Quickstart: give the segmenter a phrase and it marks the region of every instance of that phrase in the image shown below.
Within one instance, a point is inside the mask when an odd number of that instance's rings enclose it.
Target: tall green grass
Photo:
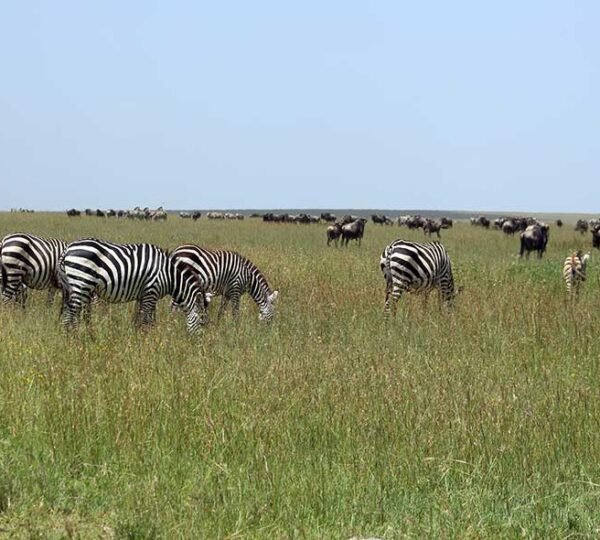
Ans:
[[[212,322],[199,337],[187,336],[183,316],[170,314],[167,301],[160,303],[157,326],[147,331],[134,331],[132,305],[98,305],[89,327],[67,336],[58,325],[58,304],[48,309],[45,293],[32,293],[27,310],[0,308],[0,532],[18,537],[81,538],[345,538],[353,536],[408,537],[593,537],[600,534],[600,422],[599,257],[593,252],[587,281],[577,305],[567,302],[561,275],[563,258],[574,248],[589,249],[590,237],[553,227],[545,259],[518,260],[518,239],[460,224],[442,233],[462,291],[450,316],[435,297],[408,295],[400,300],[396,319],[383,323],[384,282],[377,264],[383,247],[394,238],[423,239],[422,233],[368,225],[362,247],[326,248],[324,226],[275,225],[258,222],[192,222],[170,217],[166,224],[41,215],[0,215],[0,234],[23,231],[68,238],[96,236],[117,241],[154,242],[169,248],[189,242],[238,250],[257,263],[281,295],[275,322],[270,327],[259,324],[257,307],[245,296],[240,321]]]

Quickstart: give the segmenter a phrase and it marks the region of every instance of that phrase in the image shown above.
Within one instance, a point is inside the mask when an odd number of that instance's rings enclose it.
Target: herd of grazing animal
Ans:
[[[185,313],[188,332],[195,333],[208,321],[208,307],[214,294],[222,296],[218,319],[230,304],[237,318],[241,296],[247,292],[258,306],[260,320],[268,322],[273,319],[279,292],[271,288],[263,274],[250,260],[235,252],[224,250],[210,250],[191,244],[183,245],[170,252],[151,244],[120,244],[89,238],[68,243],[59,239],[43,238],[25,233],[13,233],[5,236],[0,243],[0,287],[3,304],[14,303],[25,305],[29,289],[48,291],[48,304],[52,303],[56,292],[62,292],[61,323],[68,329],[78,326],[81,318],[89,319],[92,302],[99,299],[112,303],[137,301],[135,321],[140,327],[154,323],[157,303],[162,297],[171,296],[171,309]],[[385,248],[380,258],[380,267],[386,283],[384,311],[386,315],[395,310],[396,303],[404,292],[415,292],[437,288],[444,303],[451,307],[456,294],[450,258],[444,246],[438,242],[422,243],[396,240]],[[494,221],[494,229],[520,231],[520,256],[528,256],[534,250],[541,259],[546,249],[549,238],[549,226],[532,218],[500,218]],[[341,241],[346,247],[352,239],[360,247],[368,219],[347,214],[338,220],[333,214],[322,214],[320,219],[327,222],[327,245]],[[575,250],[563,262],[563,277],[569,297],[576,298],[585,280],[590,254]],[[452,221],[446,218],[436,221],[418,216],[403,216],[395,222],[413,228],[418,221],[425,234],[439,233],[439,229],[452,227]],[[600,249],[600,220],[580,221],[575,226],[576,231],[591,230],[593,247]],[[491,221],[483,217],[470,219],[473,225],[489,228]],[[388,224],[389,218],[373,215],[372,222],[383,225]],[[199,219],[195,212],[188,215],[182,212],[181,218]],[[161,207],[152,213],[164,212]]]
[[[258,305],[261,320],[270,321],[274,315],[278,292],[271,289],[265,277],[251,261],[234,252],[222,250],[212,251],[191,245],[182,246],[170,253],[153,244],[119,244],[91,238],[82,239],[69,243],[56,239],[43,238],[25,233],[14,233],[5,236],[0,243],[0,267],[2,299],[3,305],[15,302],[25,306],[28,289],[49,290],[49,303],[57,290],[62,293],[61,316],[62,324],[68,329],[77,327],[82,316],[88,320],[92,301],[97,298],[113,303],[137,301],[135,323],[140,326],[154,324],[156,307],[160,298],[170,295],[174,306],[185,313],[188,332],[195,334],[208,319],[208,305],[215,294],[222,295],[220,315],[230,301],[237,316],[241,294],[248,292]]]

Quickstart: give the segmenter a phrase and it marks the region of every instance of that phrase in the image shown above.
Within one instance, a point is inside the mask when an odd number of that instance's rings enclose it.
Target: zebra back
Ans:
[[[403,291],[416,291],[439,287],[442,297],[446,302],[450,303],[455,295],[453,274],[449,256],[444,246],[440,242],[418,243],[401,240],[397,240],[385,247],[380,260],[380,266],[385,278],[390,294],[395,289],[398,295]]]
[[[180,305],[186,314],[188,329],[193,334],[205,320],[206,298],[201,303],[198,297],[205,294],[195,272],[185,264],[177,266],[171,257],[161,248],[152,244],[119,244],[88,238],[69,244],[60,263],[60,277],[68,297],[68,307],[63,322],[68,326],[75,325],[82,307],[88,306],[94,293],[108,302],[120,302],[139,301],[139,315],[142,324],[153,322],[156,305],[160,299],[168,294]]]

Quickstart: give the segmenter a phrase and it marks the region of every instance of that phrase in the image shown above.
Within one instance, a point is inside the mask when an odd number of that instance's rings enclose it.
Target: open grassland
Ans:
[[[0,214],[0,234],[21,231],[73,239],[90,235],[121,242],[153,242],[169,248],[189,242],[238,250],[256,262],[281,295],[275,322],[269,327],[259,324],[257,308],[244,296],[239,324],[228,318],[205,328],[200,337],[188,337],[182,315],[171,315],[166,299],[160,303],[157,326],[143,333],[132,330],[133,305],[98,305],[90,326],[67,337],[58,326],[58,304],[47,308],[45,293],[32,292],[27,310],[0,308],[0,535],[40,538],[232,538],[465,537],[587,537],[600,535],[600,254],[594,251],[579,304],[568,304],[561,276],[563,259],[574,248],[590,249],[590,236],[552,227],[545,259],[517,260],[518,238],[461,224],[441,234],[454,264],[456,281],[464,287],[450,316],[435,297],[407,296],[400,301],[396,320],[383,324],[384,282],[377,263],[384,245],[397,238],[423,240],[423,232],[368,224],[362,247],[326,248],[324,225],[280,225],[257,222],[190,222],[171,216],[167,223]]]

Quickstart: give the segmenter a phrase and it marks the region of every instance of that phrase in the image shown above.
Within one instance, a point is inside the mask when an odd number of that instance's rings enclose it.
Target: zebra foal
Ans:
[[[386,281],[386,288],[384,312],[387,317],[392,310],[395,314],[397,302],[403,292],[416,292],[438,288],[442,299],[448,306],[452,305],[455,294],[454,280],[449,256],[443,245],[438,242],[420,243],[397,240],[385,247],[380,259],[380,267]]]
[[[563,277],[565,281],[568,297],[572,297],[578,294],[583,282],[586,280],[586,269],[590,256],[589,252],[584,255],[578,250],[570,254],[565,260],[563,266]]]
[[[275,305],[279,294],[277,290],[273,291],[261,271],[249,260],[236,252],[224,250],[210,250],[194,245],[184,245],[175,249],[170,255],[178,262],[183,261],[194,269],[204,290],[223,296],[218,313],[218,319],[222,317],[230,301],[234,315],[238,316],[241,295],[248,292],[259,308],[259,319],[266,322],[271,321],[275,314]],[[175,300],[172,304],[173,309],[179,308]]]
[[[151,244],[119,244],[93,239],[84,239],[73,242],[67,246],[60,261],[60,277],[64,291],[62,322],[66,328],[77,326],[82,309],[88,312],[89,304],[94,294],[108,302],[115,303],[137,301],[136,320],[137,325],[146,325],[154,323],[156,306],[160,299],[169,294],[181,306],[186,316],[187,328],[190,333],[196,333],[206,319],[206,310],[210,297],[206,295],[194,271],[186,263],[178,263],[159,247]]]
[[[14,233],[5,236],[0,242],[0,263],[2,298],[2,303],[9,303],[15,301],[24,306],[26,302],[27,288],[42,290],[48,290],[48,304],[52,303],[56,292],[60,287],[58,276],[58,262],[67,245],[64,241],[52,238],[44,238],[24,233]]]

